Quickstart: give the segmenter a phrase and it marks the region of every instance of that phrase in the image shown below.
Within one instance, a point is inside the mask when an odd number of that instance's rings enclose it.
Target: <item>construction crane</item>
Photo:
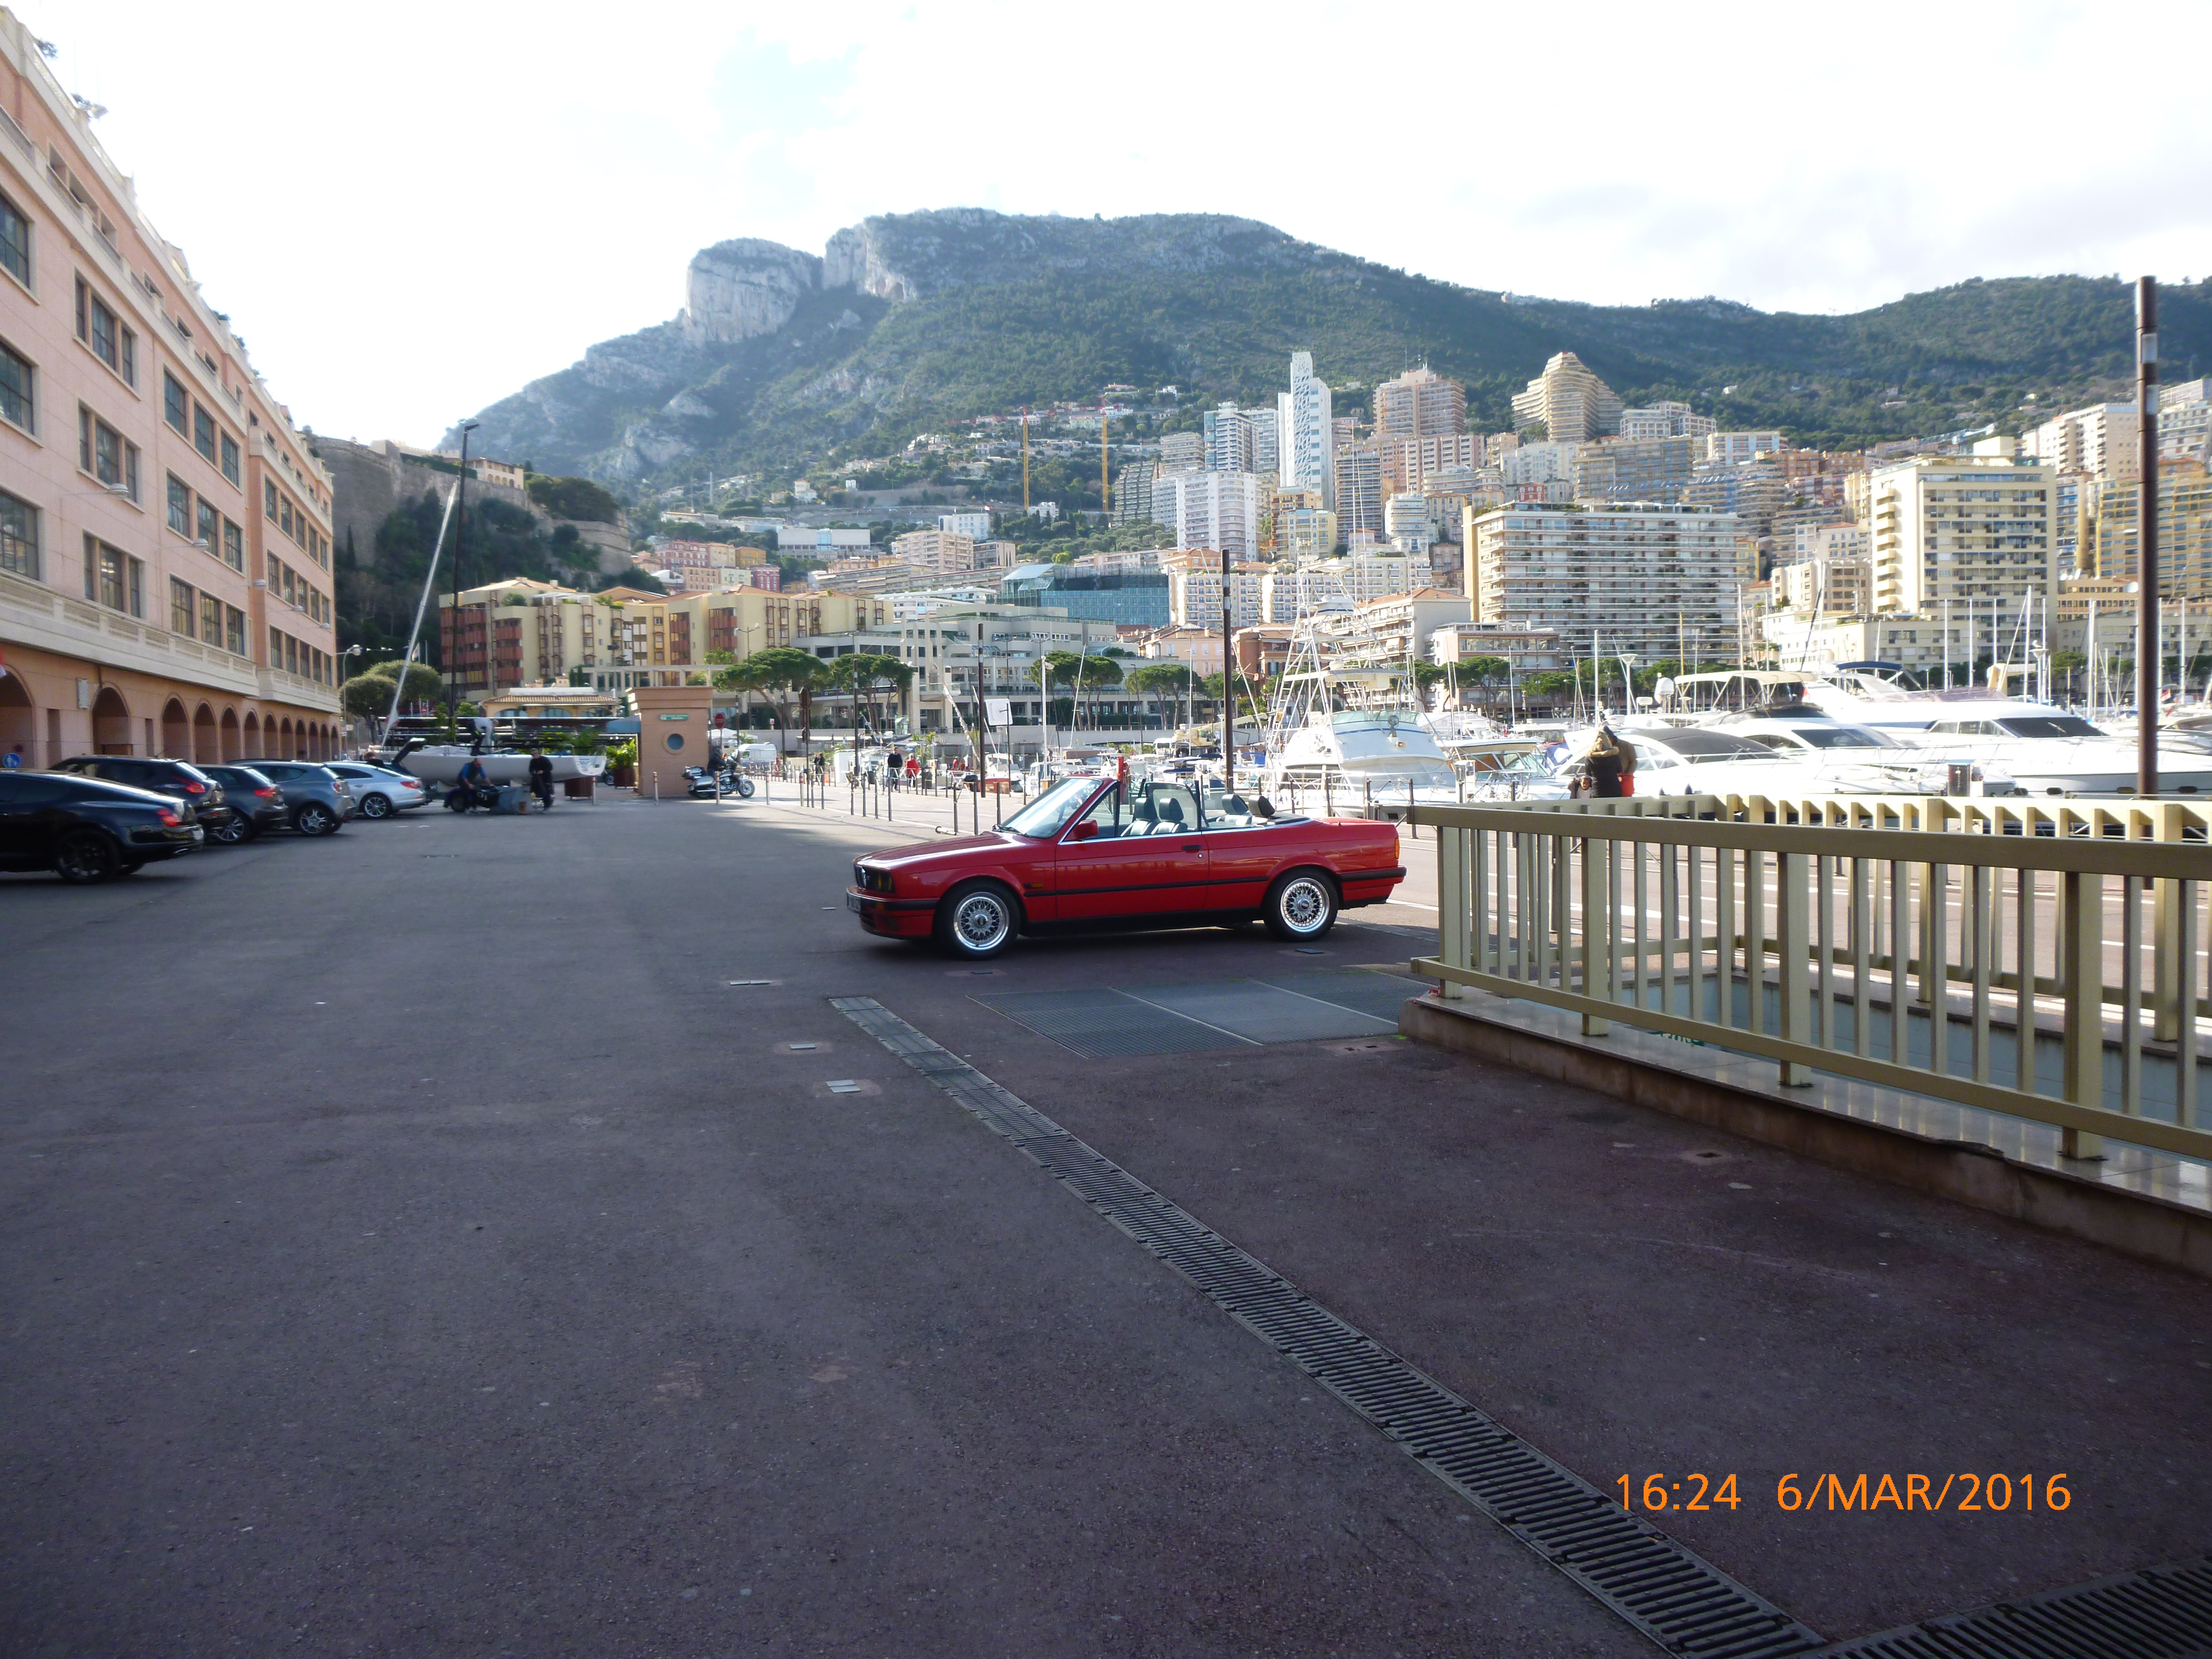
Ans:
[[[1101,454],[1101,525],[1109,520],[1110,506],[1109,479],[1109,418],[1106,399],[1102,398],[1100,411]]]
[[[1021,427],[1023,482],[1023,504],[1025,515],[1030,509],[1030,452],[1029,432],[1030,411],[1027,406],[1024,406],[1021,412]]]

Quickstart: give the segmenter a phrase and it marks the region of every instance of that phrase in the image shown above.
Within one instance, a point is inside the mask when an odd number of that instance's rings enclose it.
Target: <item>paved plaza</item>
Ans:
[[[1009,1014],[1020,994],[1193,986],[1389,969],[1433,948],[1430,843],[1407,841],[1405,903],[1355,913],[1311,956],[1247,928],[1026,944],[981,972],[862,933],[842,904],[853,855],[946,819],[944,806],[901,799],[891,827],[773,801],[651,804],[620,798],[517,819],[431,814],[193,857],[102,889],[1,876],[0,1241],[7,1254],[0,1400],[0,1651],[11,1655],[1331,1655],[1634,1656],[1649,1645],[830,1005],[872,998],[1597,1486],[1735,1474],[1740,1505],[1654,1517],[1703,1558],[1832,1638],[2206,1553],[2212,1464],[2212,1285],[1589,1094],[1343,1024],[1195,1052],[1087,1057]],[[1780,1510],[1776,1482],[1790,1474],[2064,1474],[2068,1509]]]

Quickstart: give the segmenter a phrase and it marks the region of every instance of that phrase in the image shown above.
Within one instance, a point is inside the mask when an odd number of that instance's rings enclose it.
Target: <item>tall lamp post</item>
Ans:
[[[447,686],[447,722],[448,741],[458,739],[458,705],[459,671],[465,653],[461,597],[464,586],[463,560],[465,499],[470,434],[480,423],[465,420],[460,425],[459,475],[456,486],[453,557],[453,663],[450,665]],[[489,681],[490,653],[488,627],[487,631],[487,676]]]
[[[2155,796],[2159,788],[2157,733],[2160,633],[2159,611],[2160,570],[2158,538],[2158,347],[2155,277],[2146,276],[2138,279],[2136,295],[2139,495],[2136,516],[2138,539],[2138,631],[2136,654],[2138,746],[2136,792],[2139,797]]]

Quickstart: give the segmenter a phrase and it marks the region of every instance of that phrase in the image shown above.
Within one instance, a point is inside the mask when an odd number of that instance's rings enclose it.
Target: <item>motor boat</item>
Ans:
[[[2002,769],[2029,795],[2130,795],[2135,792],[2137,756],[2134,744],[2063,708],[2010,698],[1981,687],[1920,693],[1867,672],[1850,672],[1806,684],[1803,702],[1838,722],[1874,726],[1918,744]],[[2184,795],[2212,792],[2212,757],[2191,745],[2160,770],[2160,789]]]
[[[1747,738],[1787,757],[1821,764],[1832,788],[1840,793],[1946,794],[1963,782],[1967,793],[1984,795],[2009,795],[2021,793],[2014,781],[1995,763],[1909,741],[1905,736],[1832,720],[1799,703],[1752,713],[1723,715],[1707,726]],[[1954,766],[1965,768],[1963,777],[1954,771]]]
[[[1326,804],[1458,805],[1462,799],[1457,773],[1419,713],[1410,709],[1377,708],[1327,709],[1316,706],[1308,712],[1306,722],[1271,749],[1260,787],[1271,799],[1309,804],[1317,797]]]

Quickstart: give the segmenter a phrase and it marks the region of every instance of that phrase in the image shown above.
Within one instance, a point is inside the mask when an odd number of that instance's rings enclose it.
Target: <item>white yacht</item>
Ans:
[[[2136,745],[2061,708],[2013,699],[1978,689],[1917,693],[1871,674],[1853,672],[1806,684],[1803,700],[1840,722],[1873,726],[1922,745],[2000,769],[2031,795],[2132,794],[2137,776]],[[2191,749],[2169,757],[2160,773],[2160,789],[2180,794],[2212,793],[2212,756]]]
[[[1308,710],[1305,723],[1271,744],[1261,784],[1261,792],[1279,804],[1294,800],[1305,806],[1318,799],[1351,808],[1371,800],[1376,804],[1455,805],[1462,799],[1456,772],[1419,713],[1407,708],[1330,709],[1316,706]]]

